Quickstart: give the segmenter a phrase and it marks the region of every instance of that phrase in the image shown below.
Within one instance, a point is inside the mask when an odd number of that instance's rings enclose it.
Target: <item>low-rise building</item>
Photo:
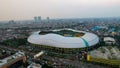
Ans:
[[[115,42],[116,42],[114,38],[110,37],[104,37],[104,42],[109,45],[115,44]]]
[[[41,68],[43,67],[39,64],[34,63],[30,64],[27,68]]]

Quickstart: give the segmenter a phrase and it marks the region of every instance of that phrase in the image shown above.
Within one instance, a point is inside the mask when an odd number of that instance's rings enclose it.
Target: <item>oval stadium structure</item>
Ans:
[[[76,30],[70,29],[61,29],[57,30],[45,31],[41,31],[35,32],[31,35],[28,37],[28,42],[33,44],[40,45],[45,46],[43,45],[52,47],[65,48],[83,48],[92,46],[98,43],[99,41],[99,40],[98,36],[92,33],[87,32],[83,31]]]

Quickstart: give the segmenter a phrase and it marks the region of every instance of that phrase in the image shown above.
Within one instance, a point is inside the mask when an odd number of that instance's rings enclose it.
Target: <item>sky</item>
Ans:
[[[108,17],[120,17],[120,0],[0,0],[0,20],[24,20],[33,19],[34,16],[41,16],[43,20],[44,19],[47,17],[54,18],[89,18],[93,17],[91,18]]]

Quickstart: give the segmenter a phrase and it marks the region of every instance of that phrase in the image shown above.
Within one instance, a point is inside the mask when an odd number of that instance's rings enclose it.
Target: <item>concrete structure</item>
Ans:
[[[13,20],[11,20],[7,23],[11,24],[15,24],[15,21]]]
[[[23,52],[19,52],[15,53],[15,54],[1,60],[0,61],[0,68],[8,68],[12,65],[21,60],[24,62],[26,61],[26,58]]]
[[[36,17],[38,16],[34,17],[34,22],[37,23],[41,23],[41,16]]]
[[[38,16],[38,20],[41,21],[41,16]]]
[[[48,24],[50,22],[50,18],[48,17],[46,19]]]
[[[98,43],[99,41],[99,40],[98,36],[92,33],[87,32],[83,31],[76,30],[70,29],[58,29],[60,30],[45,31],[39,31],[34,33],[28,38],[28,42],[33,43],[31,44],[44,45],[53,47],[64,48],[82,48],[92,46]]]
[[[110,44],[115,44],[115,39],[111,37],[104,37],[104,42],[107,44],[112,45]]]
[[[44,51],[39,52],[38,54],[34,55],[34,59],[35,59],[39,57],[44,54]]]

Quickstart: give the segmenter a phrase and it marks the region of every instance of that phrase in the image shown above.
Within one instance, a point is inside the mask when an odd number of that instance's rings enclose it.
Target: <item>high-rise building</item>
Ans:
[[[41,23],[41,16],[35,16],[34,18],[34,22],[37,23]]]
[[[48,16],[46,19],[49,24],[50,20],[49,22],[50,18]]]
[[[34,17],[34,21],[36,22],[37,21],[37,17]]]
[[[41,21],[41,16],[38,16],[38,21]]]
[[[11,24],[15,24],[15,21],[13,20],[11,20],[7,23]]]

